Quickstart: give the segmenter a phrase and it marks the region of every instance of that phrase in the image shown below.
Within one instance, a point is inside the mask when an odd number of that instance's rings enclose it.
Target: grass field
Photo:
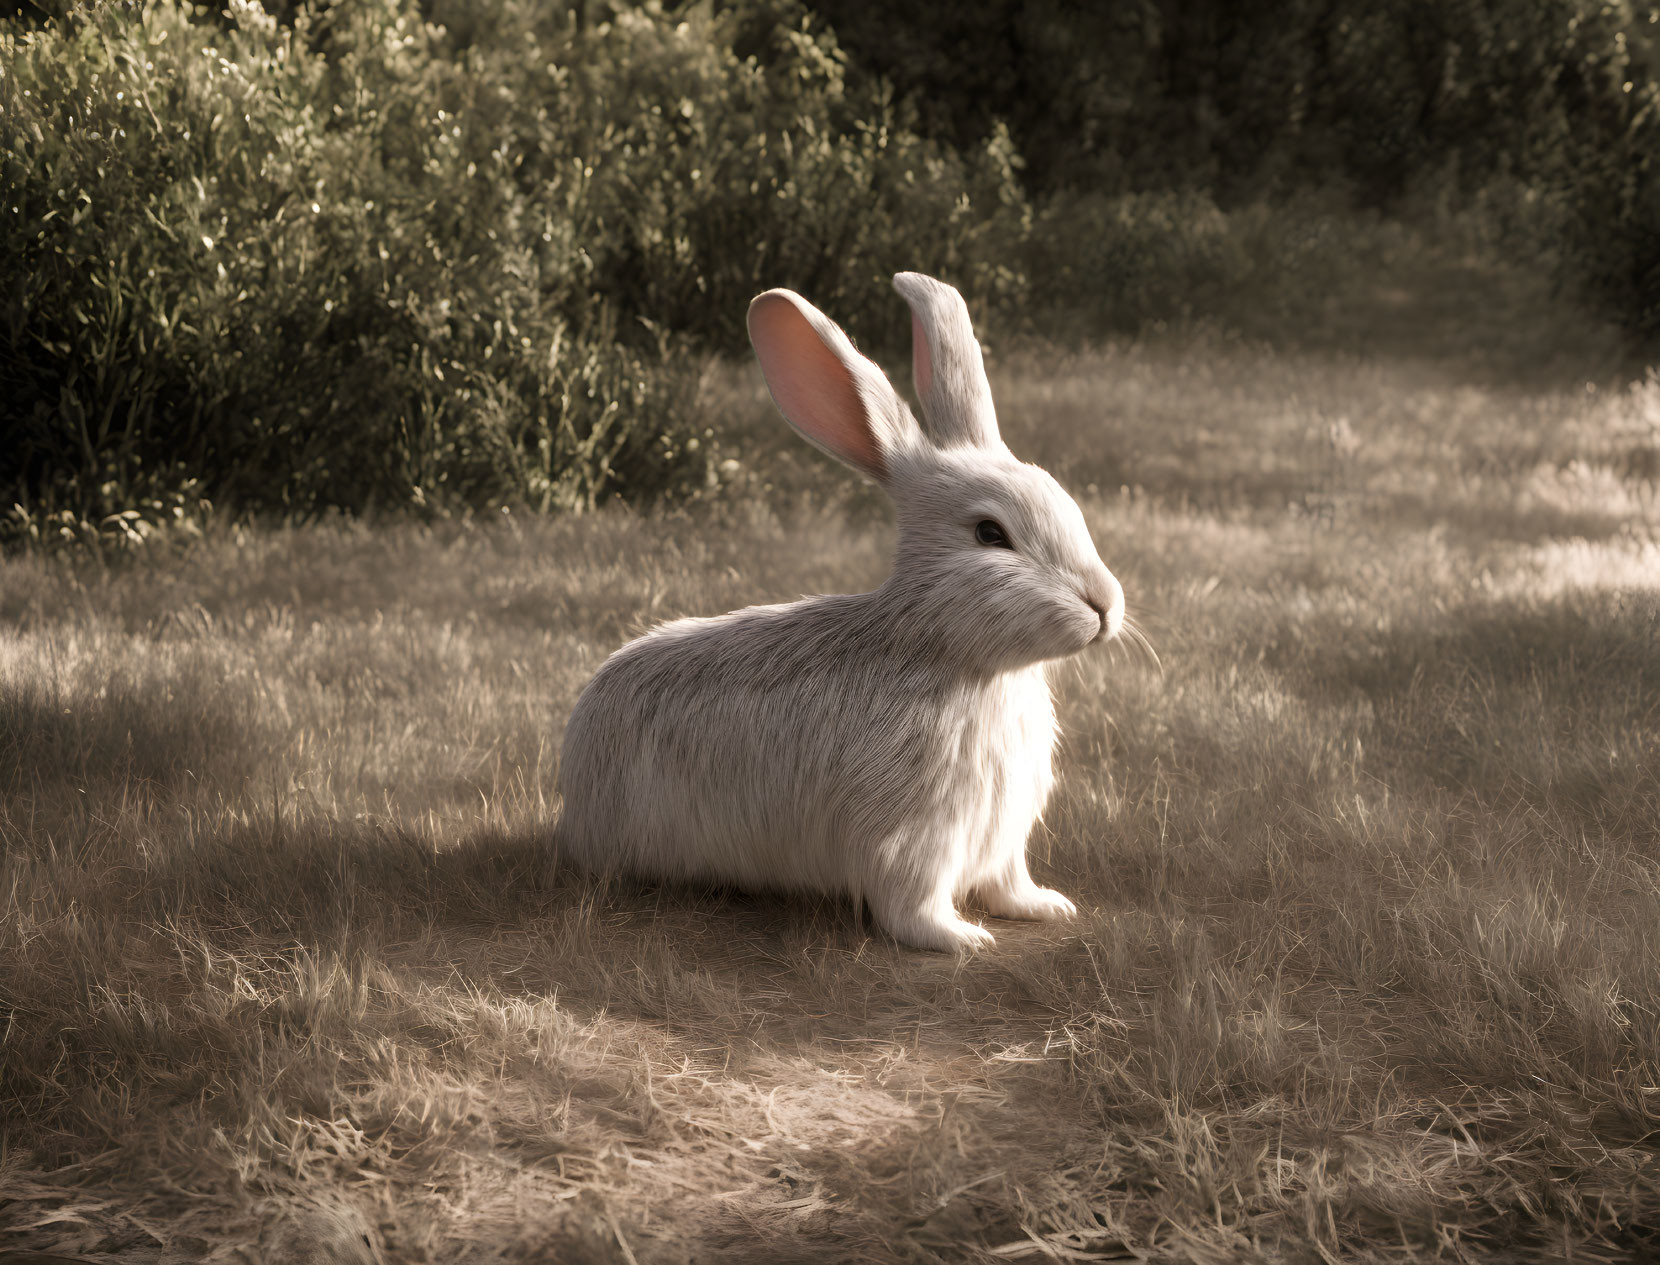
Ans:
[[[1076,925],[995,924],[996,948],[968,961],[899,949],[839,903],[592,882],[548,862],[559,733],[580,687],[609,650],[658,619],[877,583],[891,538],[883,505],[787,439],[748,369],[711,369],[705,390],[726,419],[730,490],[693,514],[222,533],[118,561],[31,554],[0,560],[0,1247],[43,1247],[124,1261],[699,1261],[1631,1259],[1660,1247],[1660,382],[1631,384],[1554,340],[1489,359],[1462,345],[1370,356],[1182,336],[1076,354],[1010,353],[993,372],[1008,439],[1074,489],[1164,667],[1111,646],[1055,668],[1065,745],[1034,868],[1084,911]]]

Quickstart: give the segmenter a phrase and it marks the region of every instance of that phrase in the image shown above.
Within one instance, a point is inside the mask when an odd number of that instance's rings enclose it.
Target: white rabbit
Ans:
[[[1118,634],[1123,618],[1123,589],[1101,561],[1078,506],[1045,471],[1015,459],[1000,439],[988,384],[966,306],[956,289],[922,274],[900,273],[893,282],[913,310],[913,377],[923,410],[920,426],[878,367],[858,353],[842,331],[798,294],[779,288],[756,297],[747,314],[750,337],[774,401],[802,437],[880,483],[897,506],[898,542],[891,577],[872,593],[818,597],[664,624],[615,651],[585,688],[566,728],[560,777],[564,808],[555,835],[563,854],[590,867],[652,877],[853,895],[897,940],[923,949],[962,950],[992,943],[991,933],[957,915],[956,901],[973,893],[995,916],[1051,920],[1077,912],[1069,899],[1032,881],[1025,844],[1051,789],[1055,719],[1043,664]]]

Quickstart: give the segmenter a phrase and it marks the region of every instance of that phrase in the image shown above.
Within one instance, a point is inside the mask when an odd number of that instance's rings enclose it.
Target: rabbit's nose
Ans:
[[[1109,573],[1103,585],[1083,595],[1085,602],[1098,614],[1100,626],[1097,639],[1109,639],[1116,636],[1122,624],[1124,605],[1122,586]]]
[[[1086,604],[1097,614],[1099,621],[1099,627],[1095,636],[1096,640],[1102,639],[1105,635],[1107,624],[1107,612],[1099,603],[1097,599],[1090,597],[1085,597]]]

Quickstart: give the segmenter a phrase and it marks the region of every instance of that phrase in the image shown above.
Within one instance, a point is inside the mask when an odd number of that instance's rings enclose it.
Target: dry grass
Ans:
[[[884,569],[888,530],[877,503],[803,454],[771,448],[772,423],[748,373],[711,373],[754,494],[799,508],[423,529],[334,527],[230,537],[112,565],[30,556],[0,561],[0,1024],[0,1247],[47,1246],[128,1261],[320,1259],[304,1235],[335,1242],[331,1259],[723,1261],[1150,1258],[1176,1260],[1622,1259],[1660,1250],[1660,502],[1660,388],[1519,387],[1445,363],[1288,354],[1201,340],[1015,359],[998,383],[1010,441],[1075,487],[1166,667],[1109,650],[1059,670],[1066,748],[1037,866],[1087,911],[1069,928],[998,925],[996,950],[966,963],[895,948],[840,904],[592,883],[547,864],[558,732],[582,683],[610,649],[657,618],[872,584]]]

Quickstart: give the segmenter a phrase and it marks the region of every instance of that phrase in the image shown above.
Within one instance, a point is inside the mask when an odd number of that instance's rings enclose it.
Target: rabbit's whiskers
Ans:
[[[1131,615],[1126,612],[1121,623],[1121,638],[1127,646],[1145,656],[1161,677],[1164,673],[1162,663],[1150,640]]]

